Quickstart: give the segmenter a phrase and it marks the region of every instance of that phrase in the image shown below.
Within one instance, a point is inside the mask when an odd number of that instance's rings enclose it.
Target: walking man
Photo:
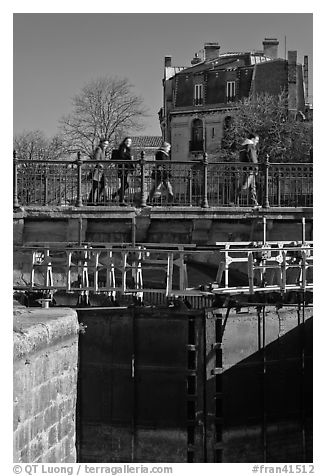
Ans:
[[[171,177],[171,173],[166,165],[167,164],[157,164],[153,170],[151,175],[152,181],[152,185],[147,202],[150,203],[155,195],[156,194],[163,191],[168,194],[168,203],[171,203],[173,200],[173,193],[172,186],[170,181]],[[165,161],[170,159],[169,153],[172,146],[167,142],[163,142],[159,149],[157,151],[155,157],[155,161]]]
[[[257,151],[257,145],[259,141],[259,136],[255,133],[250,133],[242,144],[239,153],[239,158],[240,162],[244,163],[253,164],[258,164]],[[256,179],[257,171],[252,167],[248,172],[242,185],[241,190],[244,191],[249,190],[251,200],[255,209],[259,207],[257,199],[256,186]]]

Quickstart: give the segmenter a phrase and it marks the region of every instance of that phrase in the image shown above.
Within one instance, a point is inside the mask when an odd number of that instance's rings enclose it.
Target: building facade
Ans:
[[[268,93],[275,95],[285,91],[288,96],[288,103],[289,113],[296,117],[304,118],[305,106],[305,84],[302,65],[297,63],[297,51],[289,51],[287,60],[278,57],[278,40],[273,38],[265,38],[262,51],[224,53],[220,55],[220,47],[218,43],[205,43],[202,57],[196,54],[189,67],[172,66],[172,56],[165,56],[163,86],[163,106],[159,113],[162,135],[172,146],[172,159],[177,160],[190,160],[201,155],[204,151],[213,156],[218,156],[225,131],[232,117],[236,113],[235,102],[254,93]]]

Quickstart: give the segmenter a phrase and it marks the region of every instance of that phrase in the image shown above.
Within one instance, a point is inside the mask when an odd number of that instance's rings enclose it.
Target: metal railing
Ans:
[[[312,163],[295,163],[279,164],[266,162],[255,165],[247,163],[225,162],[209,162],[206,152],[201,159],[190,161],[165,161],[145,160],[145,155],[142,151],[140,158],[131,162],[107,160],[103,161],[83,160],[79,152],[75,160],[21,160],[14,154],[13,207],[52,205],[59,206],[70,205],[80,207],[86,205],[117,205],[122,201],[132,206],[143,207],[150,201],[153,206],[175,205],[179,206],[220,207],[253,207],[252,196],[252,182],[254,182],[259,204],[263,207],[311,207],[313,198],[312,183],[313,167]],[[171,185],[173,193],[172,197],[167,183]],[[245,185],[249,178],[251,186]]]
[[[114,298],[117,292],[124,294],[132,294],[142,299],[144,293],[161,294],[167,297],[206,296],[217,294],[234,294],[243,293],[252,295],[258,292],[268,292],[311,291],[313,287],[313,242],[280,242],[252,243],[231,242],[217,245],[209,249],[199,250],[190,245],[171,245],[167,248],[146,244],[124,246],[108,244],[94,246],[89,244],[79,245],[59,245],[41,244],[19,248],[21,252],[26,252],[30,256],[29,283],[26,275],[23,284],[14,286],[14,290],[27,291],[46,291],[50,294],[60,290],[70,293],[77,292],[88,296],[90,292],[98,294],[105,293]],[[193,287],[189,286],[187,266],[193,255],[221,252],[222,258],[219,262],[215,282]],[[241,267],[247,282],[236,286],[230,286],[228,274],[231,264],[236,266],[238,273]]]

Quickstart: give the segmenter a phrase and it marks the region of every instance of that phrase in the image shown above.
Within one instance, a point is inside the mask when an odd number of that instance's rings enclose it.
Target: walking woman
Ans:
[[[125,191],[129,188],[128,177],[129,173],[134,169],[134,165],[131,163],[133,159],[131,152],[131,147],[132,141],[130,137],[126,137],[119,146],[117,154],[116,160],[129,161],[129,163],[118,164],[118,177],[120,181],[120,187],[117,191],[112,194],[112,199],[115,199],[118,195],[119,199],[119,204],[122,206],[126,206],[125,199]]]
[[[91,173],[92,177],[92,187],[88,199],[88,204],[94,204],[99,202],[105,189],[105,178],[103,168],[103,163],[97,163],[93,172]],[[102,160],[106,160],[106,150],[109,144],[108,140],[106,138],[102,138],[99,144],[95,150],[94,154],[92,158],[97,161]]]

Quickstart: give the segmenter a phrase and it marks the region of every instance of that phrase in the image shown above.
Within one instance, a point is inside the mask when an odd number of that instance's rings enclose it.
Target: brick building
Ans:
[[[196,54],[189,67],[180,67],[172,66],[172,56],[165,56],[163,86],[163,106],[159,112],[161,128],[164,139],[172,144],[172,159],[177,160],[188,160],[200,155],[205,151],[210,154],[217,154],[220,149],[225,128],[235,111],[234,103],[252,93],[269,93],[277,96],[283,89],[288,95],[288,104],[289,112],[295,116],[302,118],[305,111],[305,81],[307,86],[307,74],[303,74],[302,65],[297,63],[297,51],[289,51],[287,60],[278,57],[278,40],[273,38],[265,38],[262,51],[246,52],[236,52],[220,54],[220,47],[218,43],[205,43],[202,58]]]

